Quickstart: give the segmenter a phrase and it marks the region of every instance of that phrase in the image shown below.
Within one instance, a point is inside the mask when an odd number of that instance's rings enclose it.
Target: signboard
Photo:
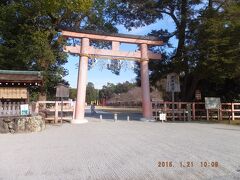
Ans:
[[[57,87],[56,88],[56,97],[60,97],[61,99],[61,122],[62,124],[63,114],[63,98],[68,98],[69,96],[69,88],[63,84],[59,83]]]
[[[69,88],[62,84],[60,84],[55,88],[57,88],[56,91],[56,97],[69,97]]]
[[[220,109],[221,107],[221,103],[220,98],[212,97],[205,97],[205,108],[208,109]]]
[[[160,113],[159,115],[159,119],[163,121],[166,121],[166,113]]]
[[[0,87],[0,98],[3,99],[27,99],[27,88],[13,87]]]
[[[21,116],[24,116],[29,115],[29,105],[27,104],[21,104],[20,107],[20,112]]]
[[[199,101],[200,99],[201,101],[201,91],[200,90],[196,90],[195,93],[195,99]]]
[[[167,82],[166,91],[169,92],[180,92],[180,85],[179,76],[175,73],[171,73],[167,75]]]

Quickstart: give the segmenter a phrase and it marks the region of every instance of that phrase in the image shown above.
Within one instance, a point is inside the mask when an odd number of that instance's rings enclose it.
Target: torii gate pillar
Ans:
[[[152,118],[152,110],[150,98],[150,94],[149,77],[149,73],[148,64],[149,60],[148,55],[148,51],[147,44],[141,44],[141,60],[140,64],[141,72],[141,85],[142,101],[143,115],[144,119],[149,120],[153,119]]]
[[[89,47],[89,38],[82,38],[82,44],[81,53],[78,71],[77,91],[77,97],[75,109],[75,117],[72,121],[72,123],[77,124],[85,123],[88,122],[85,118],[84,120],[85,107],[86,89],[87,81],[88,63],[88,57],[86,56],[88,53],[87,51]]]

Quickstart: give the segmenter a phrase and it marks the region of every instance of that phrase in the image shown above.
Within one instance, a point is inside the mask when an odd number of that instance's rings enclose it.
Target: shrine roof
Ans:
[[[0,70],[0,80],[1,86],[3,85],[7,85],[7,83],[29,83],[31,85],[30,83],[41,83],[43,79],[42,74],[40,71],[30,71],[6,70]]]
[[[30,75],[36,75],[41,76],[41,71],[27,71],[13,70],[0,70],[0,74],[15,74]]]

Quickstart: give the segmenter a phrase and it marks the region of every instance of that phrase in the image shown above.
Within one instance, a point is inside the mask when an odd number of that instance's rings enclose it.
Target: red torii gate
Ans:
[[[81,39],[81,46],[65,46],[64,51],[80,55],[80,60],[78,73],[77,92],[76,109],[74,118],[71,122],[78,124],[88,122],[84,117],[85,109],[86,87],[87,81],[88,61],[88,57],[94,57],[110,59],[130,59],[140,61],[141,73],[142,102],[143,110],[143,117],[146,119],[152,119],[152,109],[150,99],[149,74],[148,65],[149,59],[157,60],[161,59],[161,55],[148,51],[148,45],[155,46],[163,45],[163,41],[157,38],[153,37],[137,36],[133,35],[119,34],[108,34],[89,31],[76,31],[67,29],[62,31],[62,36],[66,37],[77,38]],[[112,50],[104,49],[97,49],[90,46],[90,40],[108,41],[112,42]],[[136,44],[140,45],[140,51],[134,52],[120,51],[120,43]]]

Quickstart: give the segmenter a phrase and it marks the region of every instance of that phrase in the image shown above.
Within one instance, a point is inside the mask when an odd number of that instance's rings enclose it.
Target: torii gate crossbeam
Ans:
[[[77,38],[81,39],[81,46],[65,46],[64,51],[80,55],[80,60],[78,73],[77,90],[77,97],[74,118],[71,123],[84,123],[88,121],[84,119],[85,108],[86,88],[87,81],[88,61],[88,57],[93,57],[111,59],[129,59],[133,60],[140,61],[141,73],[142,102],[143,114],[144,119],[152,119],[152,110],[150,98],[149,76],[149,72],[148,65],[149,59],[156,60],[161,59],[161,55],[148,51],[148,45],[156,46],[163,45],[163,41],[159,40],[158,38],[141,36],[137,36],[121,34],[108,34],[89,31],[80,31],[66,30],[62,30],[62,36],[66,37]],[[90,40],[111,41],[112,43],[112,50],[101,49],[97,49],[90,46]],[[125,43],[136,44],[140,45],[140,51],[134,52],[120,51],[120,43]]]

